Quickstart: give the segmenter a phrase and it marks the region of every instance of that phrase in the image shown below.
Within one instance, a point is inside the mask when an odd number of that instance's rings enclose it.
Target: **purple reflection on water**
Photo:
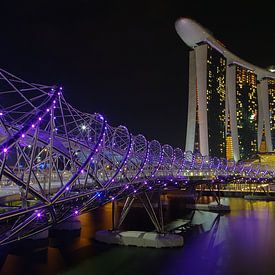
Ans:
[[[33,260],[34,253],[30,255],[30,260],[26,260],[25,249],[20,256],[8,256],[1,270],[4,274],[24,274],[23,271],[34,272],[42,274],[129,274],[133,275],[140,274],[155,274],[172,275],[176,274],[191,275],[234,275],[242,274],[257,275],[261,274],[268,275],[274,274],[275,266],[274,256],[275,252],[275,202],[251,202],[238,198],[229,198],[231,212],[224,215],[203,211],[195,211],[192,221],[194,226],[183,234],[184,238],[184,248],[163,249],[128,247],[101,244],[93,241],[94,234],[98,230],[112,228],[112,206],[109,204],[90,213],[80,216],[81,226],[81,236],[74,239],[70,236],[64,241],[64,233],[55,238],[55,246],[52,239],[47,251],[47,256],[43,261]],[[137,204],[136,208],[131,209],[125,221],[124,228],[154,230],[145,210]],[[191,214],[182,207],[182,200],[167,199],[168,206],[164,208],[165,221],[170,221],[180,218],[185,218]],[[204,202],[208,202],[207,197]]]
[[[231,213],[224,215],[220,215],[208,212],[197,211],[195,215],[197,214],[197,224],[200,220],[204,222],[198,226],[200,231],[185,238],[185,245],[182,251],[173,251],[166,260],[165,269],[166,274],[219,274],[223,275],[240,274],[275,274],[275,261],[273,261],[275,253],[275,202],[251,202],[236,198],[229,199],[231,208]]]

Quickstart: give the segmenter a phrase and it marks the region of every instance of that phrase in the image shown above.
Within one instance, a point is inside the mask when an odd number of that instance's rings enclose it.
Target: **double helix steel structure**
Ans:
[[[4,70],[0,69],[0,225],[0,245],[6,244],[32,236],[68,219],[98,207],[111,201],[128,197],[143,192],[148,192],[181,182],[187,185],[193,177],[199,173],[216,180],[225,180],[233,176],[246,177],[259,180],[273,179],[273,172],[263,167],[231,162],[216,158],[204,157],[198,153],[185,152],[178,148],[174,149],[169,145],[161,145],[157,140],[147,141],[143,135],[132,135],[125,126],[111,127],[102,115],[85,113],[78,110],[69,104],[64,98],[61,87],[51,86],[29,83],[11,74]]]

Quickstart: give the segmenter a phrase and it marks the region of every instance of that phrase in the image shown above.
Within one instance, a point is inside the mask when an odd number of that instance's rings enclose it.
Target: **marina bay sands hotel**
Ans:
[[[275,73],[258,67],[243,60],[229,51],[204,28],[191,19],[183,18],[175,22],[176,31],[184,42],[191,48],[189,60],[189,88],[187,134],[185,151],[200,151],[202,155],[216,156],[235,160],[246,159],[259,151],[266,152],[272,152],[275,145]]]

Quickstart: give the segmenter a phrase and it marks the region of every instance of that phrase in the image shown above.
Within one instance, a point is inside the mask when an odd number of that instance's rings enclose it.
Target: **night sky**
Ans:
[[[8,1],[6,5],[1,0],[0,16],[1,28],[0,53],[1,67],[30,82],[62,85],[67,99],[71,104],[84,111],[102,113],[111,125],[125,125],[134,134],[142,133],[149,139],[157,139],[162,143],[169,143],[174,146],[184,147],[187,111],[188,69],[189,48],[181,40],[174,29],[174,22],[180,17],[191,17],[208,29],[235,54],[256,65],[264,67],[275,63],[275,37],[274,2],[270,1],[182,1],[91,1],[86,0],[64,1],[44,1]]]

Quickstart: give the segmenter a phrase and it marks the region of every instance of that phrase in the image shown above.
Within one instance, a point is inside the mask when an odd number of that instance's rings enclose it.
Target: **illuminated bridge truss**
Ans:
[[[203,157],[198,153],[184,152],[178,148],[174,149],[169,145],[161,145],[157,140],[147,141],[143,135],[132,135],[125,126],[111,127],[102,115],[85,113],[81,112],[66,102],[62,92],[62,88],[29,83],[5,71],[0,69],[0,219],[0,244],[5,244],[34,235],[68,219],[112,201],[170,186],[179,184],[188,185],[191,178],[196,176],[205,177],[214,181],[224,181],[233,176],[244,177],[259,181],[272,180],[274,172],[262,167],[235,163],[215,158]]]

